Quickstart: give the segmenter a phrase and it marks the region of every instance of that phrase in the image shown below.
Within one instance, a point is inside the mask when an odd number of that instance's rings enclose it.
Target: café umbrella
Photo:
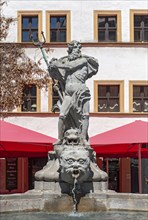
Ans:
[[[141,158],[148,158],[148,150],[147,146],[148,142],[148,122],[139,120],[136,120],[136,121],[129,123],[111,130],[105,132],[94,136],[90,138],[90,143],[93,148],[100,157],[113,158],[119,158],[123,157],[138,158],[139,181],[139,190],[140,194],[142,192],[141,173]]]
[[[0,158],[15,157],[43,157],[47,156],[48,151],[53,150],[53,143],[57,140],[54,138],[34,131],[11,123],[0,120]]]

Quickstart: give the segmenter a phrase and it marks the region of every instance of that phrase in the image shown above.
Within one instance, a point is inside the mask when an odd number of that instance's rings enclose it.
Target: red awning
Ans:
[[[148,142],[148,123],[143,121],[138,120],[136,121],[117,128],[111,130],[94,136],[90,138],[90,143],[91,145],[99,156],[106,157],[138,157],[138,144],[147,144]],[[142,145],[141,152],[141,156],[147,158],[148,156],[148,148],[145,148],[145,145]]]
[[[53,145],[52,144],[56,139],[52,137],[33,131],[16,125],[0,120],[0,157],[21,157],[25,156],[29,157],[46,156],[48,151],[53,149]]]

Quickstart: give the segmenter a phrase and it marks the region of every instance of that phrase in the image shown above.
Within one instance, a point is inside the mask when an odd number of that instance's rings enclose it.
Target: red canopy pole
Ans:
[[[141,144],[138,144],[138,177],[139,189],[139,193],[142,193],[142,181],[141,168]]]

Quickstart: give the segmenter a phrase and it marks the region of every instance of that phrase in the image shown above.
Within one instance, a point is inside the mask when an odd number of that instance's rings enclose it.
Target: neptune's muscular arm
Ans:
[[[52,68],[54,68],[57,69],[55,68],[61,69],[68,70],[68,71],[73,73],[75,71],[78,69],[79,69],[84,66],[87,66],[87,62],[86,58],[78,58],[78,59],[70,61],[64,62],[64,63],[60,61],[62,60],[54,60],[51,64]]]

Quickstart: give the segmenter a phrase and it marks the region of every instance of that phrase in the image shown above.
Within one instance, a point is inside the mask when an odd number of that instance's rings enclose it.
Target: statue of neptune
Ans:
[[[89,115],[89,101],[91,97],[89,89],[85,84],[86,80],[96,74],[99,66],[98,62],[95,58],[84,55],[81,54],[81,44],[77,41],[73,41],[68,44],[68,56],[63,57],[59,59],[52,58],[52,59],[49,63],[48,70],[51,77],[59,82],[62,92],[61,98],[60,113],[58,125],[58,139],[54,145],[60,145],[63,143],[64,133],[68,130],[72,128],[78,131],[80,136],[81,144],[86,146],[90,144],[88,144],[88,137]],[[57,85],[53,87],[58,90],[59,89]]]

